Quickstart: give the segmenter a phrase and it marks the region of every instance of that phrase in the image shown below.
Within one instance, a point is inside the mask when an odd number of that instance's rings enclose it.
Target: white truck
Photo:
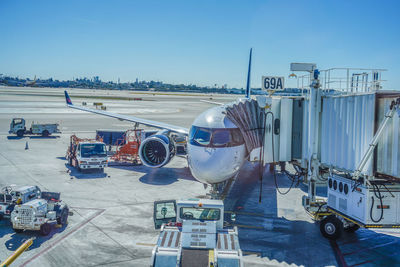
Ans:
[[[41,192],[41,198],[30,201],[23,204],[16,205],[11,215],[11,220],[12,226],[15,232],[19,233],[25,230],[41,231],[39,232],[45,236],[50,233],[54,224],[58,224],[64,226],[67,224],[68,216],[70,214],[68,206],[60,200],[60,193],[54,192]]]
[[[232,267],[243,267],[242,252],[239,245],[237,228],[224,228],[224,206],[223,201],[219,200],[201,199],[190,199],[177,201],[173,200],[163,201],[156,201],[154,204],[154,222],[156,228],[162,227],[157,243],[152,252],[151,266],[158,267],[189,267],[204,266],[223,267],[227,266]]]
[[[66,158],[68,160],[68,164],[78,169],[78,171],[86,170],[91,169],[99,169],[104,172],[104,168],[108,166],[108,158],[106,149],[106,145],[102,142],[90,139],[82,139],[72,135],[70,139],[70,145],[68,148]]]
[[[4,218],[10,218],[10,217],[15,205],[25,203],[38,198],[41,196],[41,190],[36,186],[23,186],[19,187],[11,186],[7,186],[1,189],[0,196],[0,220]]]
[[[61,133],[59,129],[58,128],[59,124],[53,123],[55,124],[36,124],[32,122],[31,126],[29,130],[27,130],[25,124],[25,120],[22,118],[13,118],[13,119],[10,124],[10,127],[9,134],[15,134],[19,137],[21,137],[26,134],[42,135],[42,136],[46,137],[54,133]]]

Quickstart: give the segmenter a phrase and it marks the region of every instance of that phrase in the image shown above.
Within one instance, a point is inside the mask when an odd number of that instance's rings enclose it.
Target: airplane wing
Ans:
[[[132,116],[125,115],[98,110],[87,108],[80,106],[73,105],[71,100],[66,90],[63,92],[65,93],[66,103],[68,107],[80,110],[97,114],[114,118],[121,120],[124,120],[133,122],[156,128],[169,130],[170,131],[183,134],[188,136],[189,130],[189,129],[183,127],[172,125],[165,123],[149,120],[139,118]]]

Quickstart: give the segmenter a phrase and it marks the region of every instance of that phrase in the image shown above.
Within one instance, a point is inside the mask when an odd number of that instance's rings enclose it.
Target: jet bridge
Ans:
[[[308,195],[303,197],[303,205],[308,213],[316,220],[321,220],[321,231],[324,236],[333,239],[338,238],[343,230],[350,232],[362,227],[369,228],[400,227],[400,134],[399,127],[400,91],[382,91],[381,73],[385,70],[369,69],[330,69],[319,72],[314,64],[292,65],[292,71],[305,71],[310,74],[298,77],[303,85],[305,79],[309,86],[300,86],[300,94],[287,96],[273,95],[257,97],[258,105],[263,108],[265,116],[263,147],[264,152],[261,161],[274,165],[293,164],[298,173],[303,175],[303,182],[308,185]],[[316,194],[316,186],[327,186],[327,198],[318,198]]]

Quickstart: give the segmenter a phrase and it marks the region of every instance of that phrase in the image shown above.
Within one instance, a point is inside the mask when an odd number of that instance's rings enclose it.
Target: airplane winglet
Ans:
[[[251,92],[250,82],[251,70],[252,53],[252,47],[250,50],[249,60],[248,73],[247,77],[246,92],[246,98],[250,98]]]
[[[72,105],[72,102],[66,90],[64,91],[65,95],[66,103],[68,105]]]

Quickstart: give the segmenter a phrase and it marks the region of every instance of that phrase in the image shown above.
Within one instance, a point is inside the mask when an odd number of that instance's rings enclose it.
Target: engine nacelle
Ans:
[[[143,164],[149,167],[154,168],[159,168],[167,164],[172,158],[175,154],[174,144],[172,142],[169,137],[161,134],[157,134],[149,137],[144,140],[141,144],[139,148],[139,156]]]

